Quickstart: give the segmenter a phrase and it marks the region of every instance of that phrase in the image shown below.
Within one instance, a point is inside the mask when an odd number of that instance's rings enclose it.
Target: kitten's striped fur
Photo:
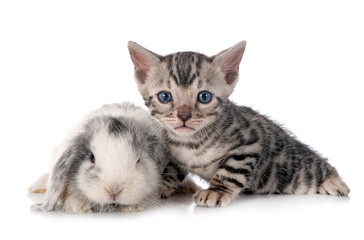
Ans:
[[[211,207],[228,205],[239,193],[254,193],[267,194],[276,193],[307,194],[316,193],[345,196],[349,193],[349,189],[339,176],[335,168],[330,165],[325,159],[289,134],[281,127],[266,117],[247,107],[234,105],[228,98],[238,80],[238,69],[245,47],[245,42],[241,42],[234,46],[212,57],[208,57],[202,54],[191,52],[181,52],[164,56],[160,56],[145,49],[136,43],[130,42],[129,48],[135,68],[137,85],[152,115],[161,121],[165,125],[164,133],[169,145],[172,161],[164,172],[164,179],[165,185],[161,195],[166,198],[175,190],[175,186],[183,180],[187,172],[191,172],[210,182],[209,188],[196,193],[195,200],[198,205]],[[209,91],[213,96],[211,102],[204,104],[197,101],[197,95],[202,91]],[[160,91],[166,91],[172,94],[173,100],[167,103],[163,103],[157,99]],[[189,116],[185,123],[180,117],[181,113]]]

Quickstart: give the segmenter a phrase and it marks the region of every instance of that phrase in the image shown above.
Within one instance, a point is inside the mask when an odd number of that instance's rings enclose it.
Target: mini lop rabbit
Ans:
[[[148,113],[141,108],[129,103],[106,105],[86,115],[56,150],[54,155],[50,174],[42,177],[30,188],[30,192],[42,192],[46,190],[46,199],[43,204],[33,205],[33,209],[45,211],[61,210],[71,213],[80,213],[118,211],[137,211],[159,200],[159,184],[162,172],[167,163],[162,140],[157,137],[160,129],[159,123],[150,117]],[[48,180],[46,189],[41,187]]]

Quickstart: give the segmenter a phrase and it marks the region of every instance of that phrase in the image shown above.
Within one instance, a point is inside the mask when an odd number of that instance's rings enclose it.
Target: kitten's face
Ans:
[[[237,82],[238,74],[238,67],[245,48],[245,42],[242,42],[212,58],[198,53],[190,52],[181,52],[163,57],[153,53],[143,48],[135,43],[129,42],[129,48],[133,62],[135,66],[136,80],[139,89],[145,101],[146,106],[150,109],[151,114],[165,125],[171,131],[175,133],[179,136],[190,136],[214,122],[221,113],[221,105],[223,100],[228,98]],[[234,51],[228,51],[233,48]]]
[[[218,71],[217,67],[212,64],[210,59],[204,56],[193,53],[180,53],[169,56],[151,71],[146,80],[146,84],[139,86],[146,103],[150,110],[152,115],[162,122],[166,126],[171,130],[178,134],[183,136],[190,135],[214,121],[220,112],[220,106],[221,98],[226,98],[227,93],[220,78],[223,77]]]

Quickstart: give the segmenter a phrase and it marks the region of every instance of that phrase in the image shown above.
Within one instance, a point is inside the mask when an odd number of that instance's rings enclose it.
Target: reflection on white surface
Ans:
[[[193,195],[174,195],[166,200],[161,200],[161,205],[151,207],[142,212],[130,213],[99,213],[80,215],[74,215],[57,212],[47,213],[30,211],[30,205],[44,201],[45,194],[29,194],[15,200],[21,208],[17,210],[19,215],[11,215],[11,209],[6,209],[5,213],[12,222],[11,227],[6,231],[12,231],[14,235],[23,236],[24,232],[17,229],[18,224],[25,228],[27,232],[38,232],[39,227],[45,234],[39,235],[39,239],[48,239],[52,235],[52,240],[69,238],[71,234],[75,238],[102,239],[119,237],[123,238],[139,238],[144,239],[152,237],[158,237],[164,239],[184,239],[189,238],[194,239],[198,238],[211,239],[228,239],[242,236],[246,239],[278,238],[283,239],[346,239],[351,232],[356,232],[357,239],[361,239],[359,231],[363,225],[356,219],[364,214],[361,191],[357,191],[360,184],[351,184],[350,197],[336,197],[317,194],[313,195],[241,195],[229,206],[222,208],[211,208],[197,207],[193,200]],[[203,188],[207,184],[195,178]]]
[[[233,201],[232,204],[226,207],[213,208],[199,207],[194,203],[192,195],[175,194],[166,200],[161,200],[160,205],[151,207],[145,211],[153,214],[175,211],[183,214],[204,215],[202,214],[217,213],[225,214],[234,213],[247,213],[245,212],[266,213],[280,211],[284,212],[289,211],[311,210],[318,209],[322,211],[325,209],[330,210],[331,207],[340,208],[350,203],[350,197],[341,197],[316,194],[312,195],[242,195]],[[45,197],[45,194],[28,194],[28,197],[32,200],[33,204],[42,203]],[[113,213],[103,213],[99,215],[106,215],[104,216],[115,214]]]

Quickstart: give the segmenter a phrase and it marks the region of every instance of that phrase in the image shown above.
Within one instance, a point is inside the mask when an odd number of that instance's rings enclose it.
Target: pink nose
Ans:
[[[117,198],[119,194],[110,194],[110,198],[112,201],[116,201]]]
[[[109,187],[111,188],[105,188],[107,194],[110,200],[114,201],[115,202],[121,193],[122,193],[123,189],[118,187],[119,188],[113,187]]]

